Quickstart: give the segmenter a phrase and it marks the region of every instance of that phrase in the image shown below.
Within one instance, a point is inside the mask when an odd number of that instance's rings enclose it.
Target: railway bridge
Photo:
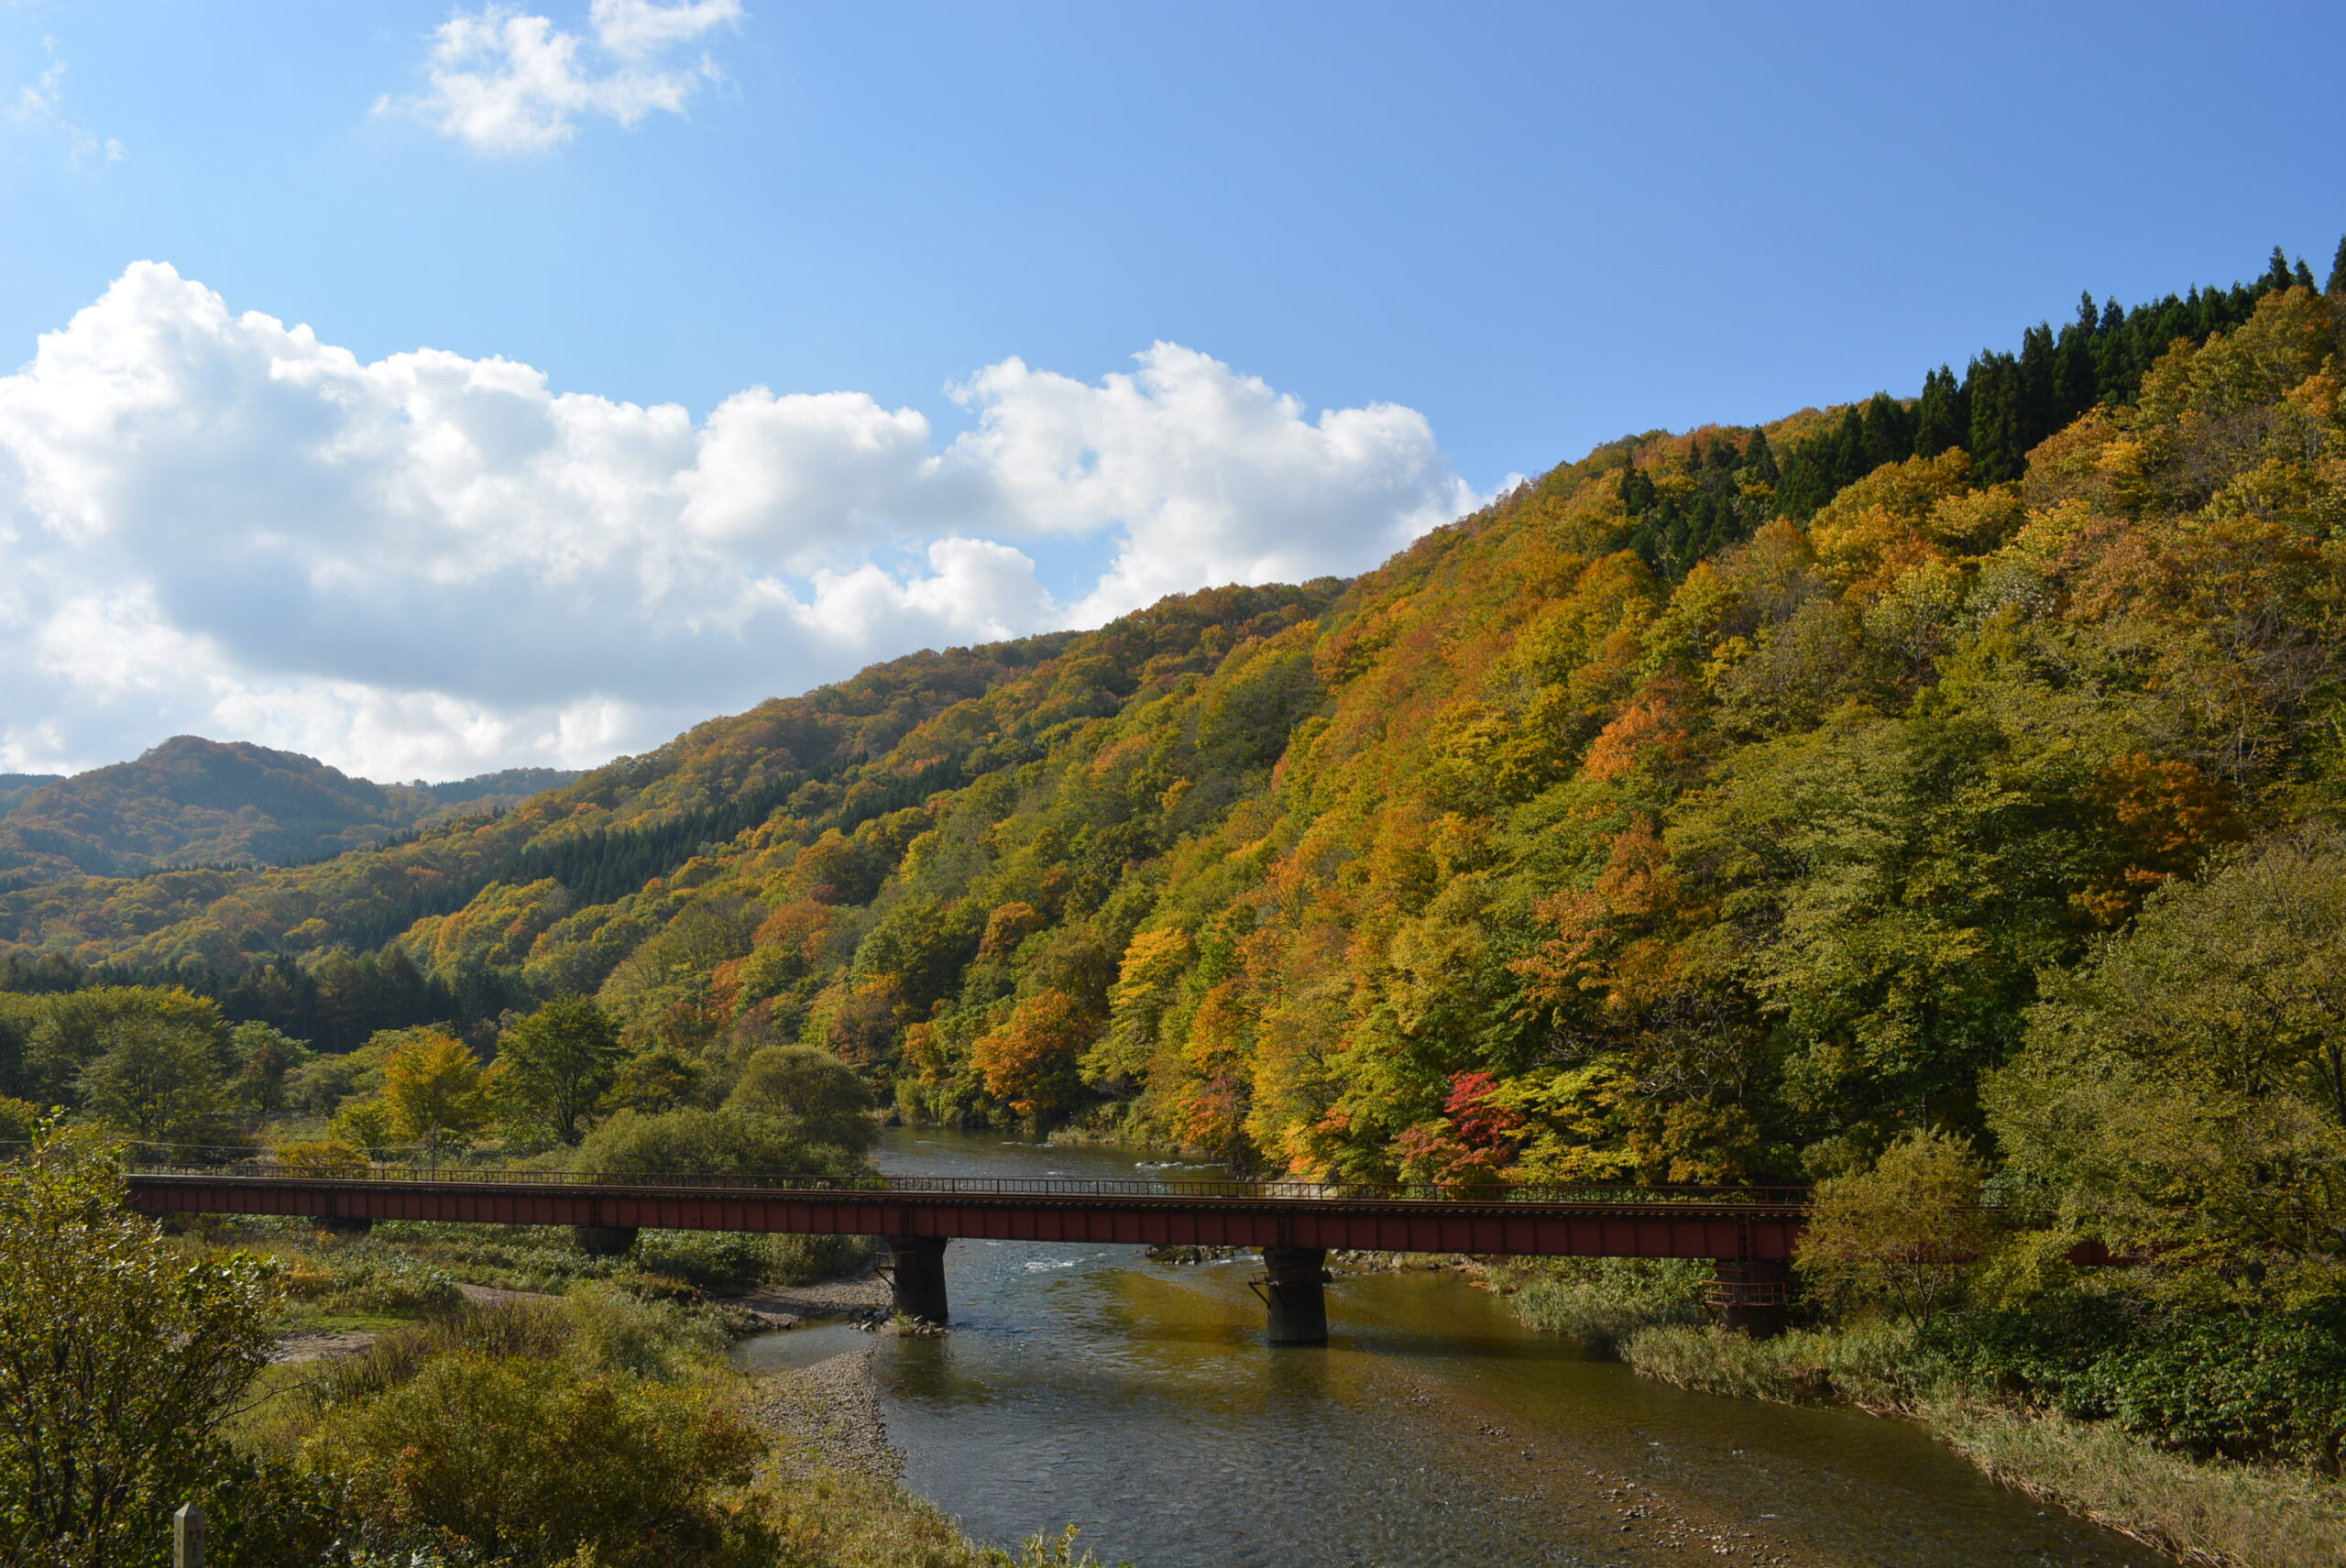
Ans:
[[[895,1309],[918,1320],[948,1320],[944,1249],[955,1238],[1260,1248],[1271,1344],[1325,1343],[1324,1261],[1332,1248],[1505,1255],[1705,1258],[1716,1265],[1716,1301],[1729,1326],[1764,1336],[1782,1329],[1793,1243],[1808,1209],[1804,1188],[1393,1186],[1286,1181],[1014,1179],[892,1174],[873,1177],[619,1175],[486,1168],[323,1170],[248,1166],[225,1169],[150,1168],[129,1172],[130,1203],[140,1212],[304,1216],[330,1229],[364,1230],[378,1219],[568,1226],[589,1251],[615,1255],[631,1246],[640,1228],[872,1235],[885,1240]]]

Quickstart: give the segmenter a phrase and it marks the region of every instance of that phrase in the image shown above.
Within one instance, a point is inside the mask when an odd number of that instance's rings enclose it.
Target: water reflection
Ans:
[[[2159,1558],[1990,1484],[1914,1427],[1840,1411],[1792,1409],[1683,1393],[1582,1358],[1569,1343],[1524,1332],[1498,1301],[1452,1276],[1422,1273],[1344,1277],[1329,1290],[1332,1341],[1326,1348],[1266,1347],[1253,1260],[1185,1266],[1153,1263],[1134,1248],[956,1241],[946,1256],[955,1326],[946,1337],[882,1341],[881,1373],[890,1434],[908,1455],[908,1480],[981,1538],[1003,1543],[1072,1519],[1093,1549],[1150,1568],[1661,1563],[1694,1554],[1729,1561],[1928,1568],[2022,1563],[2145,1568]],[[893,1131],[882,1151],[887,1168],[938,1174],[1132,1176],[1136,1162],[1120,1150],[1042,1149],[984,1135]]]
[[[766,1376],[802,1369],[847,1352],[863,1350],[872,1343],[872,1336],[844,1321],[813,1324],[784,1332],[762,1334],[736,1344],[730,1359],[739,1369],[754,1376]]]

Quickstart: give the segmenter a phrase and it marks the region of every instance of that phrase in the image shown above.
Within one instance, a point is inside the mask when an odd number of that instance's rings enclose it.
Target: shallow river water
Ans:
[[[1860,1568],[1979,1568],[2008,1563],[2144,1568],[2162,1558],[1987,1481],[1913,1423],[1695,1395],[1648,1381],[1518,1326],[1502,1302],[1452,1273],[1343,1276],[1328,1290],[1332,1342],[1324,1348],[1266,1347],[1262,1308],[1246,1288],[1260,1264],[1160,1265],[1133,1247],[955,1241],[946,1255],[952,1332],[937,1338],[881,1339],[878,1371],[890,1436],[907,1456],[907,1481],[981,1539],[1003,1544],[1072,1521],[1101,1557],[1149,1568],[1412,1568],[1716,1561]],[[892,1129],[880,1155],[885,1169],[937,1174],[1113,1177],[1149,1173],[1128,1150],[1053,1148],[926,1129]],[[814,1327],[759,1346],[768,1365],[873,1343],[850,1329]]]

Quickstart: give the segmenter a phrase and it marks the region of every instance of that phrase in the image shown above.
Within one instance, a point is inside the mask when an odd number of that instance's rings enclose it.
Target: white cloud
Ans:
[[[690,97],[719,75],[709,57],[679,62],[677,51],[743,16],[740,0],[594,0],[589,16],[591,38],[563,30],[552,19],[498,5],[452,15],[434,33],[427,71],[431,91],[422,97],[378,99],[377,113],[408,112],[487,155],[544,153],[574,137],[581,117],[599,115],[630,128],[653,112],[682,114]]]
[[[98,161],[120,161],[128,155],[120,140],[94,136],[64,116],[62,85],[67,62],[56,58],[55,39],[43,40],[51,60],[35,83],[21,86],[7,115],[16,126],[62,140],[73,163],[82,166]]]
[[[531,762],[586,763],[656,743],[695,720],[841,676],[875,658],[1099,620],[1174,591],[1357,571],[1476,501],[1444,465],[1423,417],[1392,404],[1306,415],[1299,402],[1195,351],[1158,343],[1131,373],[1091,384],[1004,360],[955,388],[975,426],[941,444],[922,414],[853,393],[739,392],[697,422],[683,409],[552,392],[530,366],[423,349],[367,363],[302,327],[247,313],[160,263],[138,263],[0,387],[0,772],[112,762],[181,730],[293,748],[375,777],[447,776]],[[1114,555],[1106,574],[1055,599],[1022,544],[1094,541]]]
[[[948,465],[975,470],[1007,525],[1085,534],[1113,518],[1127,531],[1115,564],[1077,611],[1084,620],[1102,620],[1204,582],[1301,580],[1324,573],[1354,571],[1477,504],[1464,481],[1444,475],[1430,423],[1415,411],[1391,403],[1325,412],[1310,422],[1299,401],[1193,350],[1161,341],[1140,356],[1137,375],[1111,375],[1098,388],[1009,359],[974,376],[956,395],[981,413],[978,430],[956,444]]]

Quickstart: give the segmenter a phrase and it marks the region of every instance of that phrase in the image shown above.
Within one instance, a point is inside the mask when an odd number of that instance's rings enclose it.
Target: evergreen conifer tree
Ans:
[[[1631,517],[1640,516],[1652,506],[1656,496],[1656,488],[1642,469],[1633,464],[1623,471],[1618,492],[1626,509]]]
[[[2100,313],[2088,291],[2081,295],[2077,321],[2063,327],[2055,348],[2052,379],[2052,402],[2059,422],[2065,423],[2099,401],[2099,379],[2096,353],[2099,333]]]
[[[1961,405],[1960,389],[1949,367],[1943,366],[1927,373],[1915,410],[1914,454],[1927,458],[1963,444],[1968,433],[1968,415]]]
[[[2295,280],[2283,248],[2276,245],[2273,249],[2266,272],[2262,281],[2262,291],[2285,291],[2294,285]]]
[[[1914,454],[1913,421],[1904,404],[1885,392],[1878,392],[1865,404],[1862,418],[1863,470],[1868,473],[1887,463],[1902,462]]]
[[[1976,477],[1981,483],[1997,483],[2017,478],[2023,470],[2027,447],[2023,428],[2023,402],[2019,365],[2011,355],[1990,351],[1972,360],[1964,383],[1969,407],[1968,428],[1965,444],[1974,461]]]
[[[2041,324],[2024,331],[2019,364],[2019,394],[2017,439],[2020,452],[2024,453],[2065,422],[2056,400],[2055,341],[2049,325]]]
[[[2346,236],[2341,236],[2327,283],[2325,292],[2333,295],[2346,294]]]

